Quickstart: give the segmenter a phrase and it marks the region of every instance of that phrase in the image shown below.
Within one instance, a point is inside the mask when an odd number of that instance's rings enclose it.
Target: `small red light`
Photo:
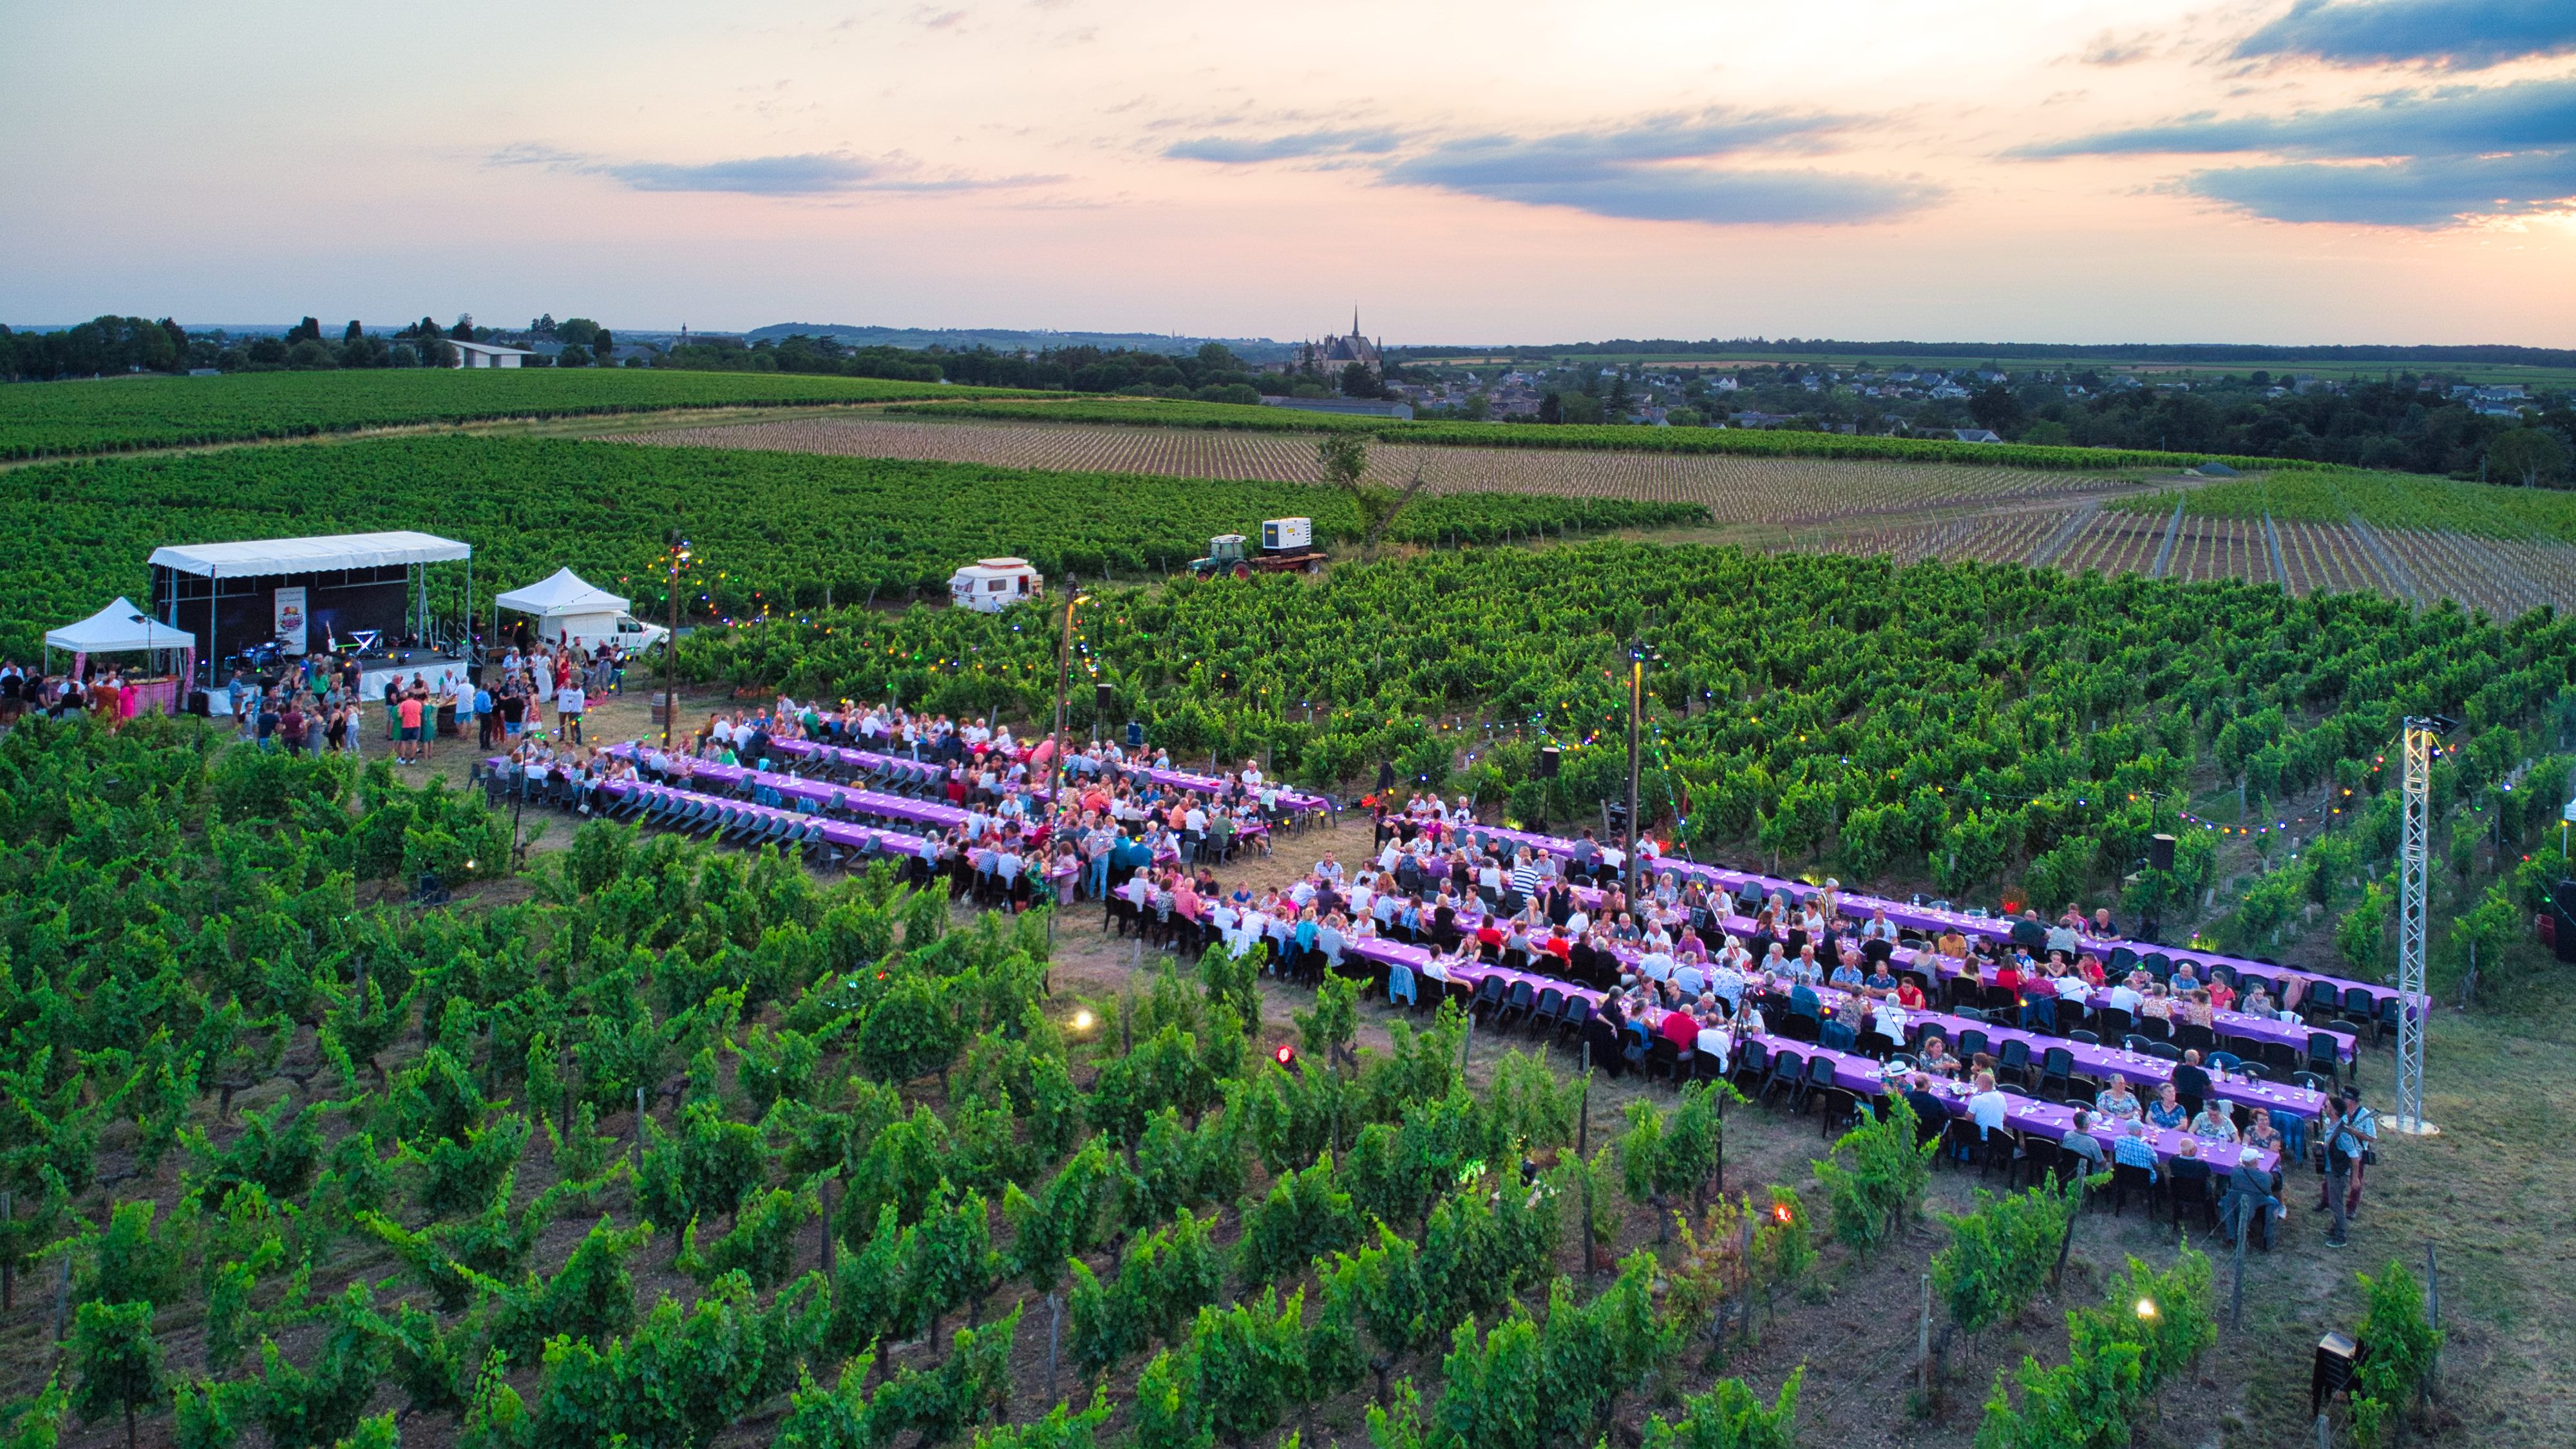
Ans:
[[[1790,1208],[1784,1203],[1775,1204],[1773,1211],[1775,1217],[1781,1224],[1787,1224],[1793,1222],[1793,1216]]]
[[[1274,1051],[1274,1058],[1280,1065],[1285,1066],[1293,1064],[1296,1053],[1292,1045],[1283,1044]]]

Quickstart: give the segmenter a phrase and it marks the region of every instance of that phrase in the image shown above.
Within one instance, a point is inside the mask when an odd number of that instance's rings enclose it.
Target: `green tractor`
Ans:
[[[1257,553],[1247,551],[1248,537],[1236,533],[1212,537],[1208,555],[1193,561],[1188,567],[1197,577],[1210,578],[1226,575],[1248,579],[1255,571],[1320,573],[1329,556],[1313,547],[1311,518],[1271,519],[1262,524],[1262,545]]]

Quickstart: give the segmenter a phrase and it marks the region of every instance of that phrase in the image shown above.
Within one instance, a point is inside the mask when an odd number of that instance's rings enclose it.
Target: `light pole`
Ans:
[[[2439,1130],[2423,1116],[2425,1038],[2430,1006],[2426,985],[2427,879],[2429,860],[2429,769],[2438,740],[2459,727],[2459,721],[2439,714],[2426,717],[2407,716],[2402,722],[2402,827],[2400,847],[2398,1021],[2394,1129],[2407,1134],[2428,1134]]]
[[[682,567],[690,561],[692,553],[688,540],[674,529],[669,535],[666,550],[668,567],[670,627],[665,642],[666,653],[663,746],[666,752],[671,748],[676,707],[676,649],[680,614],[679,593],[679,577]]]
[[[1064,770],[1065,723],[1075,608],[1085,599],[1078,589],[1069,587],[1065,605],[1060,651],[1059,683],[1055,703],[1054,729],[1051,737],[1049,787],[1050,801],[1060,792]]]
[[[1647,661],[1659,657],[1651,647],[1641,642],[1631,644],[1631,673],[1628,718],[1628,762],[1624,851],[1627,871],[1627,889],[1632,901],[1643,888],[1644,873],[1638,853],[1638,824],[1640,761],[1640,721],[1643,699],[1642,682]]]

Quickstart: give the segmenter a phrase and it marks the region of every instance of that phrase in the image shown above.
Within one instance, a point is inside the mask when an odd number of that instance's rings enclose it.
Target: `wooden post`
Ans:
[[[1588,1158],[1588,1128],[1589,1124],[1588,1101],[1591,1076],[1590,1047],[1588,1040],[1582,1043],[1583,1078],[1581,1087],[1577,1153],[1578,1158]]]
[[[1931,1382],[1931,1331],[1932,1285],[1931,1276],[1928,1272],[1921,1275],[1921,1306],[1918,1333],[1919,1387],[1928,1407]]]
[[[2069,1214],[2056,1264],[2051,1276],[2052,1287],[2061,1280],[2069,1256],[2076,1223],[2083,1211],[2089,1196],[2089,1183],[2079,1179],[2076,1204]]]
[[[1048,1348],[1048,1380],[1047,1399],[1053,1401],[1057,1394],[1060,1334],[1063,1302],[1061,1291],[1051,1290],[1047,1297],[1050,1313]]]
[[[71,1254],[66,1251],[59,1256],[59,1275],[54,1310],[53,1337],[59,1353],[67,1336],[70,1309],[70,1297],[72,1274]]]
[[[636,1087],[636,1122],[634,1132],[633,1156],[636,1169],[640,1172],[642,1146],[646,1121],[646,1088],[640,1084]]]
[[[2438,1332],[2440,1325],[2440,1303],[2438,1269],[2435,1245],[2429,1240],[2426,1245],[2428,1315],[2428,1326]],[[2431,1364],[2420,1386],[2423,1397],[2430,1397],[2439,1372],[2439,1341],[2433,1349]]]
[[[2259,1211],[2259,1207],[2240,1197],[2236,1217],[2234,1250],[2234,1279],[2231,1292],[2230,1330],[2241,1330],[2246,1247],[2249,1222],[2252,1212]]]
[[[833,1180],[827,1177],[819,1186],[821,1233],[820,1266],[826,1280],[827,1293],[836,1275],[835,1245],[833,1227]]]
[[[558,1046],[558,1080],[562,1093],[559,1105],[559,1136],[568,1141],[570,1137],[574,1095],[571,1067],[572,1058],[568,1043]]]

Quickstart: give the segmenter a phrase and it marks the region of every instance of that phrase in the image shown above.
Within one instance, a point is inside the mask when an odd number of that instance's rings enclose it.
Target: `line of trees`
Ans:
[[[174,320],[105,315],[59,332],[16,332],[0,324],[0,380],[43,380],[138,372],[183,372],[189,365],[190,338]]]

